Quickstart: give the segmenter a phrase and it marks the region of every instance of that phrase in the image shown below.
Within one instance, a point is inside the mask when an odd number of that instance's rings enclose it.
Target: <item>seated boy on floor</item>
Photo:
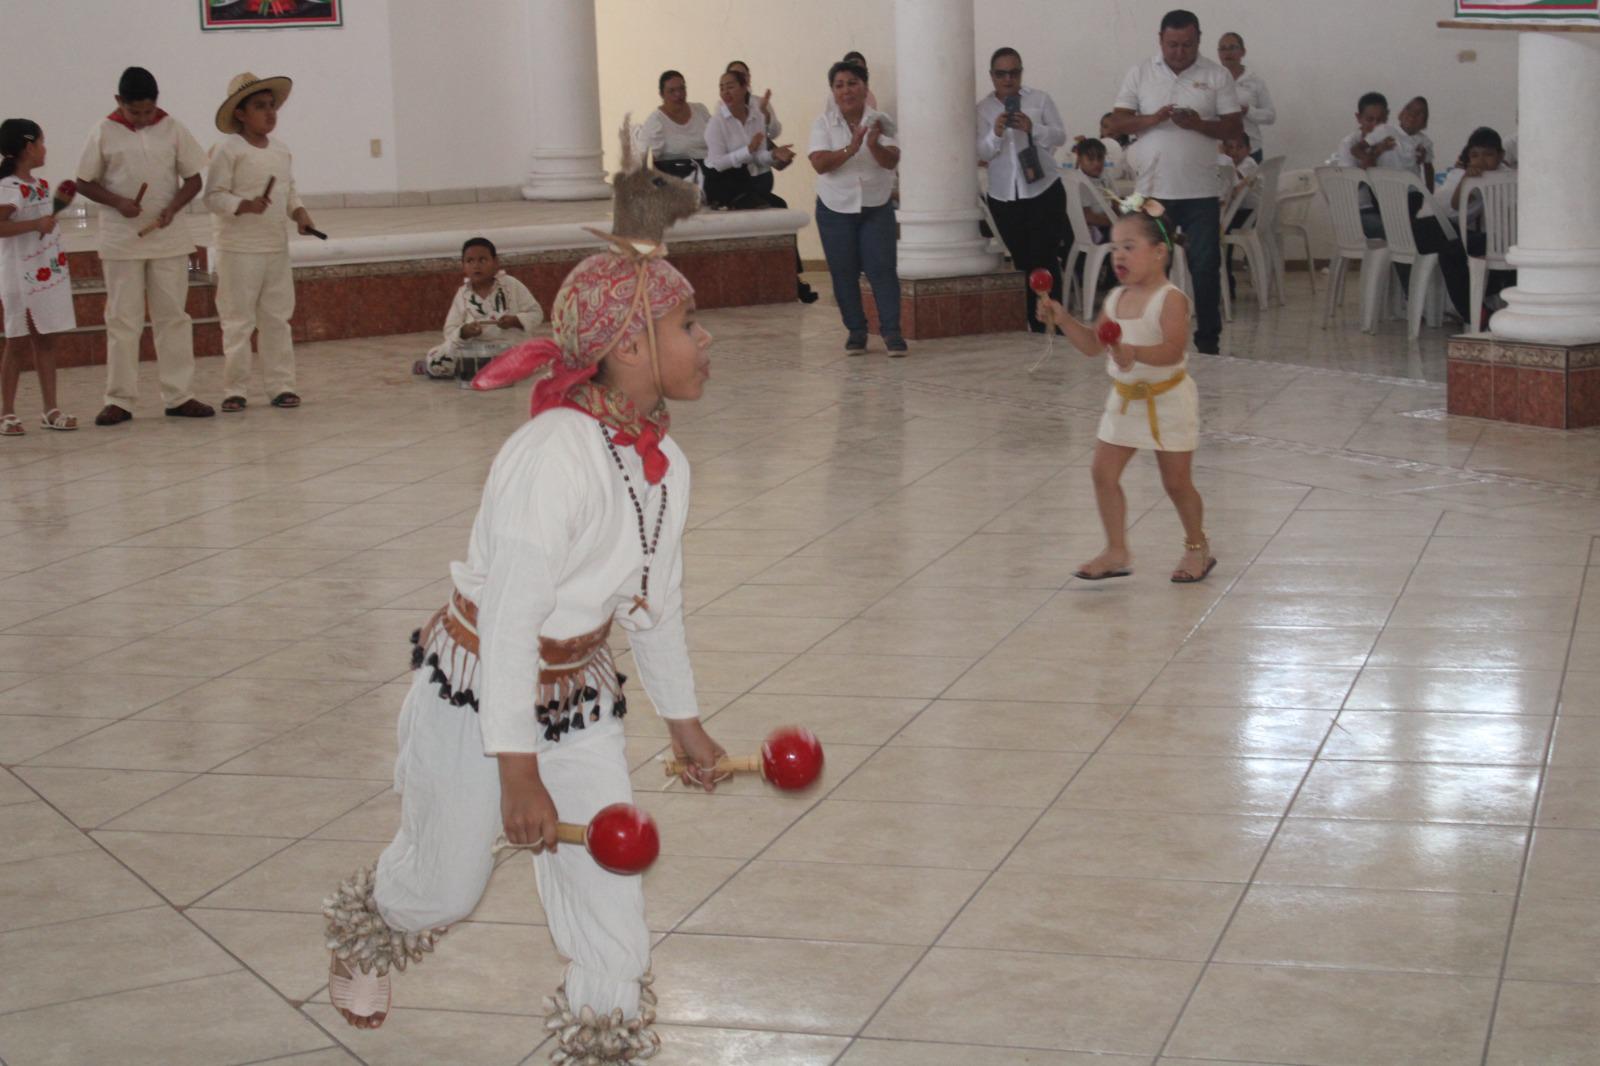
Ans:
[[[499,269],[496,247],[488,238],[474,237],[465,242],[462,249],[463,283],[453,299],[444,327],[444,340],[415,365],[414,372],[441,380],[459,375],[468,380],[484,362],[512,346],[531,338],[532,331],[545,320],[541,307],[523,283]]]

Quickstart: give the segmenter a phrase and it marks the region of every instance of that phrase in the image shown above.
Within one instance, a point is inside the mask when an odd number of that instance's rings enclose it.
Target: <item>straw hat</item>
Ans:
[[[256,92],[271,91],[278,106],[282,107],[290,94],[292,87],[292,80],[284,75],[262,79],[248,71],[235,76],[230,82],[227,97],[217,111],[215,125],[223,133],[237,133],[238,124],[233,113],[242,100]]]

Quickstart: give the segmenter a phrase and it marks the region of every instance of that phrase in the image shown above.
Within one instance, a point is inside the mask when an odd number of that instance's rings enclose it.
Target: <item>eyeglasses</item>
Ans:
[[[1005,79],[1018,78],[1022,75],[1023,69],[1021,66],[1014,68],[991,68],[990,72],[992,77]]]

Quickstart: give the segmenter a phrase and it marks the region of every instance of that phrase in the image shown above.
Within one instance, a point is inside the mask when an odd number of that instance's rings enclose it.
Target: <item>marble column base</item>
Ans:
[[[907,339],[922,340],[976,334],[1026,330],[1026,297],[1023,275],[1012,269],[990,273],[937,278],[900,278],[902,330]],[[860,285],[871,333],[881,332],[869,282],[863,277]]]
[[[1554,344],[1515,342],[1487,336],[1461,336],[1449,341],[1447,369],[1447,408],[1449,413],[1549,428],[1576,429],[1600,425],[1600,342],[1566,346]]]

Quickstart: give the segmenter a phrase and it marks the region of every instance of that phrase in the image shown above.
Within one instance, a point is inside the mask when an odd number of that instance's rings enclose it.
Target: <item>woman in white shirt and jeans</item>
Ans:
[[[908,349],[901,332],[895,210],[891,200],[900,150],[885,128],[893,128],[891,119],[867,105],[867,71],[856,63],[844,61],[833,64],[828,73],[835,106],[826,110],[813,124],[808,157],[817,174],[816,221],[844,326],[848,332],[845,350],[856,355],[865,351],[869,329],[858,284],[863,271],[870,282],[886,347],[892,357],[904,356]]]
[[[684,76],[676,70],[666,70],[658,78],[658,88],[662,102],[661,106],[650,114],[642,126],[643,143],[650,150],[653,166],[666,173],[703,185],[703,169],[707,151],[705,131],[711,116],[704,104],[688,102]]]

